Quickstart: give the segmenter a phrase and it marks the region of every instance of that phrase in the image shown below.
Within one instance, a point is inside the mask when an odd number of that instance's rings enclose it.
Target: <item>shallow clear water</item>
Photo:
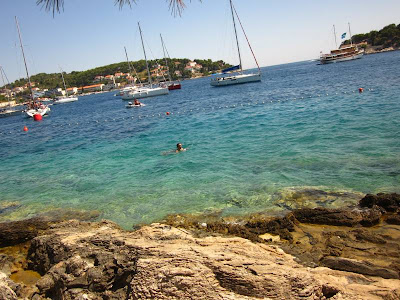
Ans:
[[[321,186],[327,189],[363,192],[400,191],[400,51],[367,56],[360,60],[337,64],[321,66],[313,62],[306,62],[263,68],[263,82],[219,88],[210,87],[208,78],[182,82],[182,90],[171,91],[169,95],[143,100],[148,106],[126,110],[125,102],[109,93],[81,97],[78,102],[54,106],[50,116],[39,122],[19,116],[0,119],[0,202],[17,202],[22,205],[18,210],[0,215],[2,220],[28,217],[44,211],[56,208],[99,210],[102,218],[112,219],[128,229],[134,224],[156,221],[168,214],[179,213],[200,213],[211,210],[221,210],[225,214],[237,214],[274,209],[273,195],[288,187]],[[182,142],[187,152],[162,156],[162,152],[174,149],[177,142]],[[356,91],[362,86],[366,91],[360,94]],[[22,131],[24,124],[30,129],[27,133]]]

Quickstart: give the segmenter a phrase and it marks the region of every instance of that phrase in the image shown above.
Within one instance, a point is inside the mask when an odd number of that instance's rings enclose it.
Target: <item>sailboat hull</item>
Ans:
[[[60,98],[54,101],[53,104],[59,104],[71,102],[74,102],[78,100],[78,97],[63,97],[65,98]]]
[[[50,111],[50,107],[46,106],[42,107],[44,108],[32,109],[30,109],[26,111],[26,113],[28,117],[32,117],[37,114],[40,114],[42,116],[46,114]]]
[[[253,82],[257,82],[261,81],[261,74],[241,74],[237,75],[227,76],[212,79],[210,84],[217,87],[222,86],[241,84]]]
[[[163,95],[167,95],[169,92],[168,88],[156,87],[158,88],[144,88],[136,90],[126,93],[122,96],[122,100],[130,100],[144,98],[153,97]]]
[[[181,84],[179,83],[173,83],[169,85],[168,86],[168,90],[174,90],[181,89]]]
[[[362,58],[362,57],[364,53],[359,53],[345,57],[339,58],[334,58],[330,59],[322,58],[320,60],[320,64],[328,64],[341,62],[353,60]]]
[[[0,118],[5,117],[17,115],[17,114],[21,114],[21,110],[17,110],[7,109],[8,110],[0,111]]]

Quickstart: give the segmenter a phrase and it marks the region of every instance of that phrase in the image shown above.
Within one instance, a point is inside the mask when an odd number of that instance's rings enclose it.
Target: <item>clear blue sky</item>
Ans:
[[[232,27],[227,0],[208,0],[187,2],[187,7],[181,17],[172,17],[165,0],[139,0],[131,9],[127,6],[121,10],[114,5],[114,0],[65,0],[64,12],[53,16],[36,5],[36,0],[2,1],[0,13],[0,62],[11,81],[25,76],[21,54],[18,44],[18,38],[13,16],[19,17],[29,67],[31,75],[41,72],[58,72],[58,64],[67,72],[83,70],[125,60],[123,46],[127,47],[131,60],[143,59],[137,27],[137,21],[141,22],[147,42],[155,57],[161,57],[162,52],[158,35],[162,34],[172,57],[223,59],[233,64],[237,63],[233,45]],[[391,23],[400,23],[400,1],[396,0],[338,0],[331,2],[313,0],[291,1],[253,0],[235,0],[235,4],[251,43],[261,66],[265,66],[317,58],[320,51],[327,51],[334,46],[332,24],[336,25],[338,36],[347,30],[347,22],[351,23],[353,34],[378,30]],[[254,67],[254,63],[244,41],[241,37],[245,67]],[[154,57],[149,49],[149,58]]]

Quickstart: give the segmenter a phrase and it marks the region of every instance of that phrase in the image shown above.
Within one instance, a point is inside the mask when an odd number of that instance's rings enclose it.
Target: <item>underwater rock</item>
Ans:
[[[295,209],[308,208],[325,207],[329,208],[346,207],[356,204],[365,194],[349,191],[334,191],[328,190],[318,187],[289,187],[285,188],[274,196],[276,205],[291,211]]]
[[[5,214],[17,209],[21,207],[22,205],[20,203],[16,202],[3,202],[1,203],[0,204],[0,214]]]
[[[294,210],[293,213],[296,219],[302,223],[318,224],[338,226],[345,226],[352,227],[358,224],[365,226],[372,226],[379,223],[381,215],[380,211],[372,209],[363,211],[355,209],[332,209],[322,208],[308,209],[302,209]]]

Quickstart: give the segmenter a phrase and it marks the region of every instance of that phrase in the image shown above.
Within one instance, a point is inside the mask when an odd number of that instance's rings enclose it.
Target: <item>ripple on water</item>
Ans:
[[[400,77],[400,52],[393,52],[333,66],[320,66],[307,62],[263,68],[263,82],[220,89],[209,87],[209,78],[184,81],[182,90],[172,92],[167,96],[143,100],[147,106],[135,111],[125,109],[125,103],[110,93],[81,97],[78,102],[53,107],[51,115],[40,123],[18,116],[0,120],[0,132],[14,131],[0,138],[0,202],[18,202],[20,207],[7,210],[0,218],[18,219],[54,209],[100,211],[100,218],[108,218],[129,229],[135,224],[155,221],[173,213],[201,213],[207,210],[219,211],[224,215],[290,208],[305,205],[347,205],[357,202],[357,197],[333,196],[337,192],[364,193],[384,190],[394,192],[399,191],[400,155],[399,133],[400,97],[395,87]],[[189,148],[187,152],[175,155],[161,155],[166,151],[173,150],[178,142]],[[20,130],[25,124],[30,128],[28,134]],[[362,94],[354,92],[363,86],[366,91]],[[166,110],[174,114],[165,116]]]

